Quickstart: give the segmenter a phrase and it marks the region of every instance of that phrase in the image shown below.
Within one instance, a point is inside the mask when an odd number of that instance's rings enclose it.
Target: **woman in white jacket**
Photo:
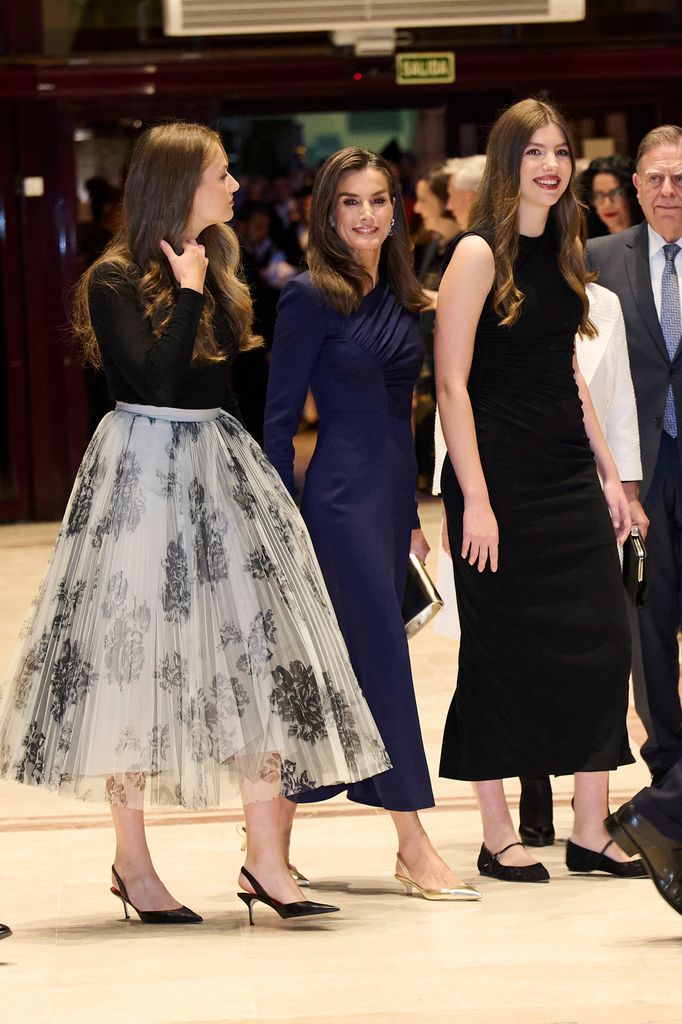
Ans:
[[[594,282],[586,286],[590,305],[590,318],[598,329],[598,337],[591,339],[576,335],[576,352],[580,369],[587,385],[604,435],[617,466],[629,501],[632,520],[645,538],[649,523],[638,498],[641,465],[637,413],[630,369],[624,321],[619,301],[614,293]],[[522,777],[519,832],[524,844],[531,846],[545,846],[554,843],[554,830],[552,822],[552,792],[549,777]],[[442,528],[436,585],[444,601],[443,613],[436,619],[434,629],[441,635],[452,638],[459,638],[459,629],[452,566],[445,527]],[[440,419],[437,413],[435,428],[435,465],[433,493],[440,494],[440,477],[446,450]]]

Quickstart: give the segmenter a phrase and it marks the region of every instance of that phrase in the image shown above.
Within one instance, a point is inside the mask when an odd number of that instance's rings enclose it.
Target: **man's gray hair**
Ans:
[[[639,171],[640,162],[647,152],[660,146],[679,146],[682,142],[682,127],[675,125],[665,125],[654,128],[646,134],[640,143],[637,153],[636,162],[637,170]]]
[[[455,174],[455,187],[462,191],[478,192],[484,174],[486,163],[486,156],[478,154],[459,159],[457,167],[453,173]]]
[[[442,166],[443,173],[449,176],[456,174],[462,162],[462,158],[449,158]]]

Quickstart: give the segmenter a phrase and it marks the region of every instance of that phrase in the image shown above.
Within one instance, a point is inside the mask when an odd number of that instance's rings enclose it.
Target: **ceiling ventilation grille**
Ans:
[[[407,28],[519,23],[582,20],[585,15],[585,0],[429,0],[418,13],[413,0],[164,0],[164,31],[171,36],[224,35],[333,31],[338,29]]]

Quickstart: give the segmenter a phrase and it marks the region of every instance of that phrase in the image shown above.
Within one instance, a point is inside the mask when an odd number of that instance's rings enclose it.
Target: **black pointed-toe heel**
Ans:
[[[260,902],[272,908],[282,919],[294,919],[321,915],[339,911],[339,907],[305,900],[283,904],[269,896],[257,880],[246,868],[242,866],[241,873],[254,889],[253,893],[240,891],[236,894],[248,907],[250,925],[254,926],[253,907],[255,903]]]
[[[8,925],[0,924],[0,940],[10,937],[12,934],[12,932]]]
[[[566,865],[569,871],[579,873],[590,873],[594,871],[599,871],[623,878],[633,878],[648,877],[647,869],[641,859],[625,862],[616,861],[606,855],[606,850],[615,841],[611,838],[599,853],[582,847],[568,840],[566,850]],[[636,850],[626,849],[625,853],[636,852]]]
[[[129,898],[125,885],[112,864],[111,872],[116,883],[110,890],[123,904],[126,921],[130,918],[128,906],[134,909],[143,923],[164,925],[177,924],[197,924],[202,922],[203,918],[185,906],[175,909],[160,911],[146,911],[138,909]]]
[[[519,842],[509,844],[501,850],[494,854],[490,852],[484,844],[482,845],[477,864],[480,874],[505,881],[514,882],[539,883],[549,882],[550,876],[546,868],[540,863],[525,866],[509,865],[504,865],[499,862],[499,857],[509,849],[515,845],[524,846]]]

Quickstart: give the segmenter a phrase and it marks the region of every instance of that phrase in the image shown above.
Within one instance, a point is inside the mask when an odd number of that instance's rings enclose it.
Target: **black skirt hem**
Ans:
[[[630,755],[629,759],[621,759],[607,763],[590,763],[586,765],[553,767],[535,765],[531,766],[526,765],[513,768],[501,768],[497,774],[491,769],[486,769],[486,773],[461,772],[441,766],[439,770],[439,777],[456,781],[479,782],[527,776],[552,776],[557,777],[571,775],[581,772],[589,773],[594,772],[614,771],[618,768],[635,762],[634,756]]]

